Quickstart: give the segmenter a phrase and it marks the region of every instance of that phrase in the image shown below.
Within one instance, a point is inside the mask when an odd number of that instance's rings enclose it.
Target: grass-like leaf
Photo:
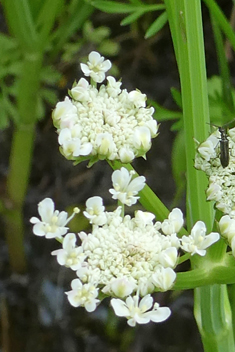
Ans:
[[[147,39],[154,35],[164,27],[164,26],[167,22],[167,13],[165,12],[163,12],[150,26],[146,32],[145,37],[145,39]]]

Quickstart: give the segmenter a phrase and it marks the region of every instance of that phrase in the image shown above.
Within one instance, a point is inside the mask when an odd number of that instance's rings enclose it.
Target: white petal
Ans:
[[[113,298],[110,302],[113,308],[115,313],[117,316],[126,317],[130,315],[129,309],[127,307],[124,301],[121,301],[123,300]]]
[[[171,310],[167,307],[158,307],[157,310],[150,312],[150,317],[151,321],[156,322],[162,322],[166,320],[170,316],[171,312]]]
[[[82,284],[80,280],[79,279],[76,279],[72,280],[71,284],[71,288],[74,290],[77,290],[82,288]]]
[[[45,227],[43,223],[41,222],[36,223],[33,227],[33,233],[38,236],[45,236]]]
[[[148,295],[147,295],[141,299],[139,306],[139,307],[143,312],[148,310],[152,307],[153,303],[153,299],[149,293]]]
[[[63,145],[64,143],[72,138],[71,134],[71,130],[69,128],[65,128],[61,130],[58,137],[58,141],[60,145]]]
[[[35,224],[41,221],[37,218],[35,217],[33,217],[30,219],[30,223]]]
[[[98,52],[94,51],[93,51],[89,54],[88,58],[90,63],[94,64],[92,65],[97,65],[101,60],[102,62],[102,58],[101,56]]]
[[[88,66],[86,64],[82,63],[81,62],[80,66],[83,73],[87,76],[90,74],[90,70]]]
[[[38,212],[40,215],[43,221],[48,222],[50,222],[52,215],[53,217],[54,209],[54,203],[51,198],[46,198],[38,204]]]
[[[205,238],[203,242],[203,249],[205,249],[212,245],[214,243],[218,241],[220,237],[221,236],[217,233],[213,232],[205,236]]]
[[[92,312],[96,309],[97,305],[97,303],[100,301],[94,298],[93,300],[88,303],[86,303],[84,307],[85,307],[86,311],[91,312]]]
[[[128,191],[134,193],[134,194],[138,193],[138,192],[144,188],[146,179],[144,176],[139,176],[137,177],[131,181],[128,187]],[[133,192],[136,192],[137,193],[135,193]]]
[[[80,155],[81,155],[85,156],[90,154],[92,150],[92,148],[93,148],[91,143],[84,143],[86,144],[82,144],[80,150]]]
[[[191,231],[191,235],[194,236],[202,235],[206,233],[206,226],[204,222],[202,221],[197,221],[193,227]]]

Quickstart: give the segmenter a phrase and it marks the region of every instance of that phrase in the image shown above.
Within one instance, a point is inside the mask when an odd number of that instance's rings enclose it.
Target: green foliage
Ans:
[[[111,32],[110,28],[106,26],[102,26],[95,28],[90,20],[89,20],[84,23],[82,30],[82,35],[76,35],[73,39],[73,41],[69,42],[64,45],[63,52],[61,58],[62,62],[71,64],[72,63],[77,63],[79,59],[79,61],[86,61],[87,56],[83,56],[83,53],[81,52],[82,48],[84,53],[84,47],[93,45],[95,51],[96,50],[106,56],[112,56],[117,55],[120,49],[119,44],[113,40],[110,39]]]
[[[16,104],[19,79],[22,71],[22,62],[24,58],[22,51],[16,39],[0,33],[0,44],[1,48],[0,65],[0,85],[1,89],[0,96],[1,109],[0,120],[0,130],[8,127],[10,120],[19,123],[20,118]],[[103,26],[94,29],[91,21],[86,21],[83,26],[82,31],[82,36],[76,35],[73,41],[65,43],[61,49],[63,52],[61,56],[61,62],[70,64],[77,63],[81,55],[81,49],[87,45],[94,45],[94,49],[105,55],[109,56],[116,55],[120,49],[119,44],[109,38],[111,34],[110,28]],[[59,82],[61,81],[62,75],[56,67],[51,64],[50,60],[46,60],[40,72],[40,80],[39,91],[36,97],[36,110],[35,114],[37,120],[41,119],[45,116],[47,104],[53,107],[58,99],[57,95]],[[46,50],[48,58],[51,58],[54,48],[51,42],[49,42]],[[114,66],[112,74],[117,74],[117,70]],[[38,19],[38,26],[41,20]],[[85,62],[86,57],[83,58]]]
[[[107,13],[118,14],[130,14],[121,21],[121,25],[126,26],[124,25],[129,25],[137,21],[141,17],[145,14],[157,11],[161,11],[165,9],[165,4],[149,4],[140,0],[136,1],[129,1],[129,3],[119,2],[115,1],[97,0],[93,0],[87,2],[91,3],[95,7],[100,10]],[[167,15],[164,11],[153,23],[149,25],[148,29],[146,30],[145,37],[146,39],[151,37],[158,33],[167,22]]]

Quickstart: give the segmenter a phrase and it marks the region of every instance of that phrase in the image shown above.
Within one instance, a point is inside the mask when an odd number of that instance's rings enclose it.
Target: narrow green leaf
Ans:
[[[125,18],[125,19],[121,21],[121,25],[123,26],[128,25],[134,22],[146,12],[142,10],[141,10],[133,12],[131,15],[130,15]]]
[[[126,13],[135,11],[137,8],[137,6],[132,4],[128,4],[119,2],[109,1],[92,1],[91,4],[95,7],[104,12],[109,13]]]
[[[56,17],[59,11],[62,7],[62,4],[63,0],[46,0],[41,8],[40,12],[38,16],[36,26],[37,24],[37,29],[39,33],[40,40],[40,44],[38,44],[42,47],[46,46],[45,45],[48,41],[48,36],[54,24],[55,20]]]
[[[162,4],[146,4],[136,5],[123,3],[114,1],[109,1],[99,0],[97,1],[92,1],[91,4],[95,7],[104,12],[109,13],[125,13],[143,10],[147,12],[151,11],[162,10],[166,7]]]
[[[179,90],[173,87],[171,89],[171,93],[174,100],[178,107],[180,107],[182,110],[182,98],[181,94]]]
[[[204,2],[207,6],[215,18],[219,25],[221,29],[229,40],[231,45],[233,48],[234,51],[235,49],[235,34],[233,29],[218,5],[214,0],[204,0]]]
[[[163,28],[163,27],[167,22],[167,13],[165,12],[163,12],[150,26],[146,32],[145,37],[145,39],[147,39],[154,35]]]

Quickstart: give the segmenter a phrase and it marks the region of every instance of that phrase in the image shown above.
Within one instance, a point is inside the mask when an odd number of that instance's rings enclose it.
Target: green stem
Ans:
[[[232,323],[231,314],[226,285],[214,285],[195,289],[195,303],[194,312],[201,335],[204,347],[204,351],[209,352],[223,352],[234,351],[234,344],[233,331],[231,328]],[[208,307],[213,307],[213,309],[208,309]]]
[[[13,140],[10,158],[9,172],[7,182],[8,208],[5,215],[6,235],[9,251],[10,264],[14,271],[21,273],[26,271],[26,262],[23,239],[24,235],[23,205],[27,189],[30,171],[34,140],[34,134],[36,118],[37,93],[38,93],[40,77],[38,73],[41,68],[42,56],[35,53],[26,55],[23,65],[21,77],[19,83],[19,88],[17,96],[17,104],[20,117],[20,121],[16,127],[13,136]]]

